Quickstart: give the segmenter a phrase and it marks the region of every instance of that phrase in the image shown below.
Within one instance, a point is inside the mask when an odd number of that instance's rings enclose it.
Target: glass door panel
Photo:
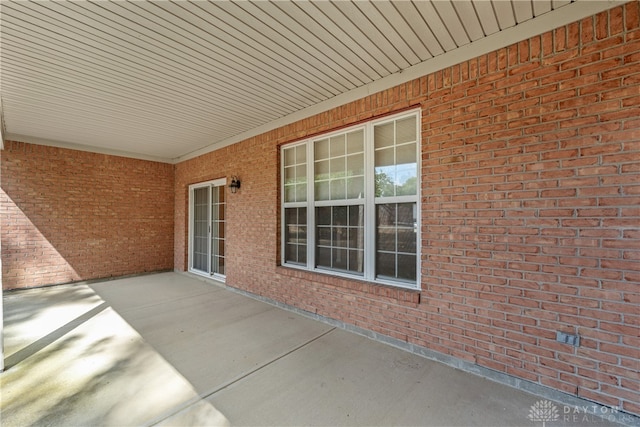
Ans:
[[[192,231],[193,235],[192,240],[192,268],[199,271],[207,273],[209,269],[208,266],[208,253],[207,249],[209,239],[208,220],[209,190],[207,187],[194,189],[193,194],[193,218]]]
[[[212,188],[211,221],[212,236],[211,237],[211,274],[225,275],[225,252],[224,248],[225,242],[225,188],[222,186]]]
[[[191,194],[191,202],[192,217],[190,226],[191,250],[191,261],[190,270],[198,273],[225,277],[225,235],[226,219],[225,180],[217,180],[210,183],[193,186]]]

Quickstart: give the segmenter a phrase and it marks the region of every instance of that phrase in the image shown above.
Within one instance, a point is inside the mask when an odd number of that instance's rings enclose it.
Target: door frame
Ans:
[[[189,185],[188,202],[188,223],[187,227],[188,231],[188,249],[187,247],[188,260],[187,271],[191,273],[225,282],[226,275],[216,273],[211,273],[211,243],[212,239],[211,220],[211,211],[212,189],[219,187],[226,187],[227,180],[226,177]],[[208,209],[208,217],[207,221],[209,229],[208,240],[208,259],[207,263],[209,272],[206,272],[193,268],[193,241],[194,237],[193,233],[194,209],[194,190],[203,188],[209,188]],[[226,226],[226,204],[227,196],[225,193],[225,228]]]

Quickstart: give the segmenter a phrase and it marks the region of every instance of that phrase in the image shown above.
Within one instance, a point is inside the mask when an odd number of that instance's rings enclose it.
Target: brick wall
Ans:
[[[611,10],[262,135],[176,166],[175,268],[186,269],[186,234],[187,184],[235,174],[242,178],[242,190],[228,198],[228,284],[245,290],[577,396],[640,415],[640,338],[640,41],[639,2],[631,2]],[[421,293],[279,267],[279,146],[286,142],[414,106],[422,108],[422,288]],[[581,335],[580,348],[555,342],[557,331]]]
[[[423,273],[426,280],[423,296],[427,330],[419,332],[414,339],[428,347],[562,391],[639,414],[640,410],[639,346],[640,318],[640,207],[640,32],[638,28],[638,2],[634,2],[427,77],[428,101],[423,104]],[[556,330],[581,335],[582,341],[579,349],[555,341]]]
[[[173,166],[165,164],[9,141],[1,153],[1,180],[0,201],[3,289],[10,289],[55,284],[173,268]]]

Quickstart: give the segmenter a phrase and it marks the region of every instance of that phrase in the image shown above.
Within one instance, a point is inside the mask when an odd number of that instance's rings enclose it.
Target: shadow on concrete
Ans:
[[[5,370],[8,370],[15,365],[21,362],[39,352],[49,345],[60,339],[64,336],[108,307],[108,303],[103,303],[71,321],[61,327],[14,353],[5,359]]]
[[[208,404],[200,401],[192,386],[133,329],[118,314],[109,304],[101,299],[86,285],[73,285],[10,293],[4,302],[7,309],[7,340],[12,343],[12,351],[7,353],[7,365],[11,368],[0,374],[0,406],[3,426],[136,425],[148,425],[175,415],[184,404],[197,405],[199,420],[215,417],[218,425],[225,425],[225,417]]]

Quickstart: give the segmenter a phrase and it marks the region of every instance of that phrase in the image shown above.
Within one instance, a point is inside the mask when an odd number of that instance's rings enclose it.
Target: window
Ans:
[[[282,257],[284,265],[318,271],[325,271],[376,282],[416,288],[419,282],[418,255],[418,237],[419,221],[417,204],[419,199],[419,112],[414,112],[372,122],[283,147],[282,152]]]

